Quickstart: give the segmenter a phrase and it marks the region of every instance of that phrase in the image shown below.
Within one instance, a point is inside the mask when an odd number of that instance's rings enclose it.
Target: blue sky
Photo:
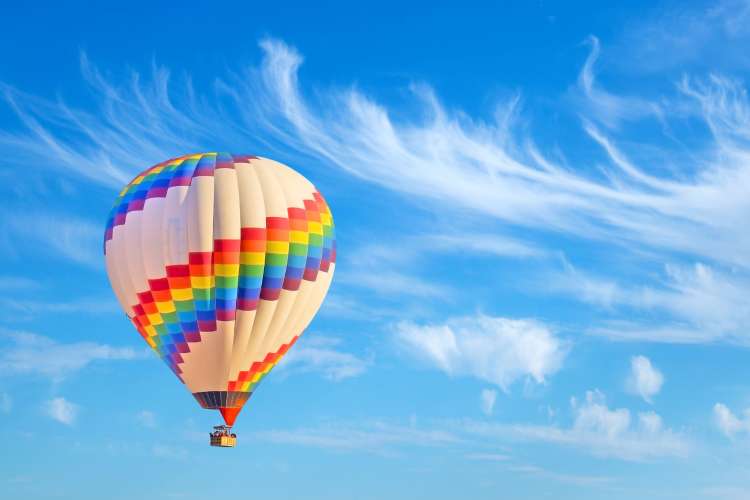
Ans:
[[[287,5],[233,3],[171,7],[133,3],[125,7],[103,7],[93,2],[51,7],[3,6],[0,60],[0,255],[0,306],[0,491],[8,498],[203,498],[207,495],[326,499],[439,498],[518,499],[749,498],[750,438],[750,105],[747,90],[750,3],[636,2],[607,7],[600,2],[517,2],[493,7],[471,2]],[[118,307],[105,275],[100,245],[107,213],[119,189],[137,172],[164,159],[192,152],[217,150],[268,156],[296,167],[326,195],[336,222],[339,261],[329,297],[305,336],[260,388],[237,422],[238,448],[213,450],[205,440],[218,415],[202,410],[143,343]]]

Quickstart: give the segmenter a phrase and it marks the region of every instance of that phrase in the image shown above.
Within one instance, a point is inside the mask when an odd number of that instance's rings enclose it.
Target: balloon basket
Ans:
[[[214,447],[236,447],[236,434],[231,433],[231,427],[224,425],[214,426],[214,431],[210,433],[210,445]]]

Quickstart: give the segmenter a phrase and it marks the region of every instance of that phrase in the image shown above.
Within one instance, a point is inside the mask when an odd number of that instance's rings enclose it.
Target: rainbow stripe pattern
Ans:
[[[256,311],[266,303],[278,301],[283,293],[298,293],[304,281],[315,283],[323,272],[328,274],[336,260],[336,245],[333,221],[329,207],[321,194],[310,185],[309,195],[290,201],[285,213],[268,213],[263,227],[239,227],[239,239],[213,235],[213,249],[201,251],[188,247],[188,236],[184,233],[185,259],[180,262],[167,262],[167,252],[150,241],[154,235],[144,233],[143,224],[137,223],[127,230],[131,217],[161,217],[167,221],[166,202],[154,204],[175,189],[191,190],[203,178],[218,177],[219,169],[262,168],[274,173],[270,161],[247,155],[233,155],[225,153],[206,153],[177,157],[150,167],[133,179],[119,194],[108,216],[104,234],[104,251],[112,284],[133,325],[148,344],[184,383],[198,387],[201,381],[191,374],[191,354],[207,336],[217,335],[219,323],[235,322],[238,311]],[[302,332],[290,332],[280,337],[280,344],[273,346],[272,352],[256,354],[246,367],[227,379],[224,386],[194,392],[202,403],[223,391],[251,393],[260,381],[294,344]],[[161,259],[162,271],[156,275],[146,275],[146,267],[132,264],[147,257]],[[245,402],[248,397],[232,395],[233,400]],[[289,173],[279,174],[279,182],[286,182]],[[324,295],[331,277],[320,292]],[[264,196],[284,196],[263,192]]]

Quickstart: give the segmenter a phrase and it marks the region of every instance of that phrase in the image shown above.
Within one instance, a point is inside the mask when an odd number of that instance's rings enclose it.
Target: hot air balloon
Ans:
[[[333,219],[325,199],[306,178],[283,164],[260,157],[219,153],[186,155],[160,163],[142,172],[121,191],[107,220],[104,247],[107,274],[120,305],[141,336],[187,388],[203,408],[220,410],[225,423],[211,432],[211,445],[229,447],[236,443],[231,430],[236,417],[262,379],[290,349],[314,317],[330,286],[335,266],[336,254]]]

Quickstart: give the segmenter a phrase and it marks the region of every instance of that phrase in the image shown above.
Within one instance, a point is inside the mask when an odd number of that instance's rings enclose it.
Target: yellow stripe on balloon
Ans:
[[[265,252],[244,252],[240,254],[240,264],[249,265],[263,265],[265,262]]]
[[[216,276],[228,277],[237,276],[239,272],[239,264],[214,264],[214,272]]]
[[[156,302],[156,306],[159,313],[171,313],[176,311],[176,309],[172,301],[167,301],[169,302]]]
[[[267,253],[280,254],[288,254],[289,250],[289,242],[285,241],[267,241]]]
[[[163,321],[160,314],[156,313],[158,314],[148,314],[146,315],[151,325],[155,326],[163,324]]]
[[[180,301],[191,300],[193,299],[192,288],[187,288],[185,289],[172,289],[171,291],[172,299]]]
[[[191,286],[194,288],[199,288],[203,289],[212,288],[214,285],[214,276],[191,276]]]

